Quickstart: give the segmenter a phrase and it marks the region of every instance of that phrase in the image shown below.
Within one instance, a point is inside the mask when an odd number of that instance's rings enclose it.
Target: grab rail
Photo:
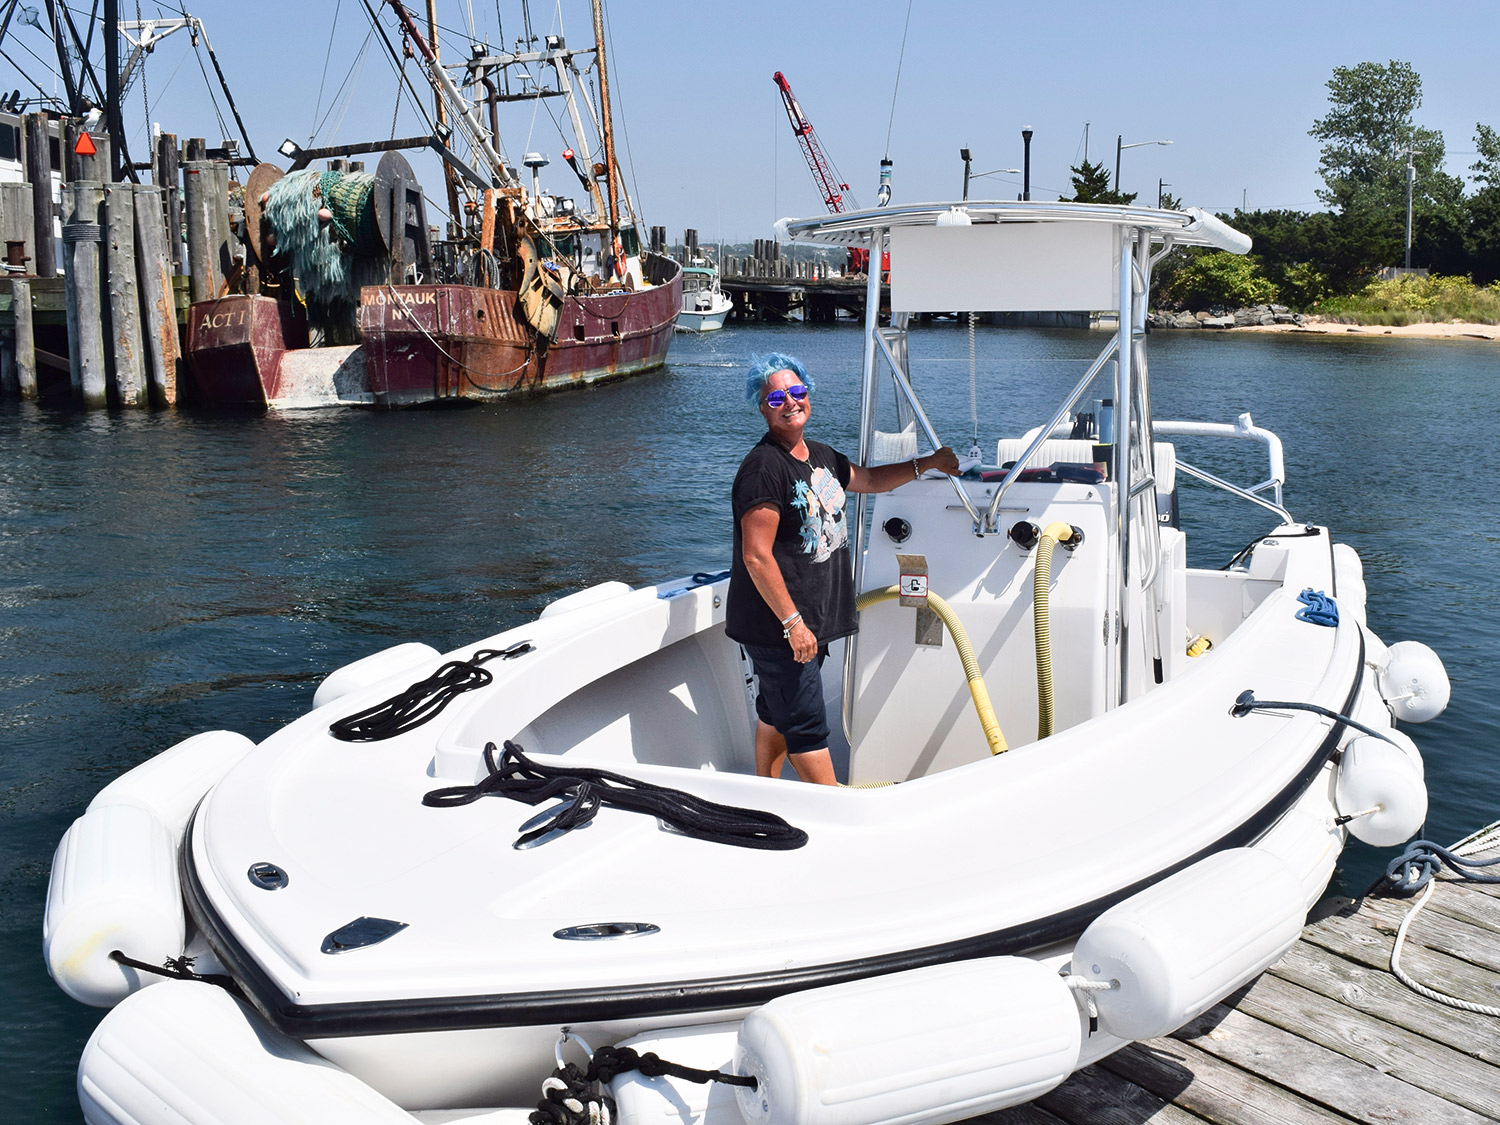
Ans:
[[[937,435],[893,351],[889,337],[899,335],[901,330],[889,328],[878,330],[875,334],[876,341],[889,363],[896,384],[912,408],[916,418],[934,449],[940,449],[944,444]],[[948,476],[949,480],[972,520],[975,535],[982,534],[982,518],[956,476]]]
[[[1282,487],[1285,480],[1285,470],[1282,443],[1274,432],[1255,425],[1249,412],[1240,414],[1234,424],[1179,421],[1157,421],[1153,423],[1154,433],[1183,436],[1210,436],[1259,441],[1266,446],[1270,474],[1269,479],[1248,489],[1242,489],[1193,467],[1179,459],[1177,464],[1191,475],[1284,514],[1286,510],[1282,505]],[[1255,495],[1268,489],[1272,491],[1275,504],[1268,504]]]
[[[1109,343],[1091,365],[1049,422],[1038,430],[1035,437],[996,489],[985,516],[985,528],[989,531],[996,531],[996,521],[1003,497],[1027,466],[1030,460],[1050,437],[1054,429],[1064,421],[1102,368],[1112,357],[1118,349],[1118,337],[1112,337]]]

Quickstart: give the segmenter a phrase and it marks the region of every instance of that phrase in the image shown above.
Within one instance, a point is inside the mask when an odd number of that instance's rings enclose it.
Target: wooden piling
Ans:
[[[215,179],[210,162],[189,160],[183,164],[190,300],[195,303],[213,299],[219,295],[223,279],[213,238],[215,215],[212,193],[215,189]]]
[[[100,251],[102,235],[100,221],[103,204],[103,184],[91,181],[78,181],[68,186],[69,220],[62,227],[66,276],[65,288],[70,356],[69,370],[74,393],[87,407],[107,405],[107,383],[101,303]]]
[[[108,296],[111,313],[111,339],[114,379],[119,405],[129,407],[143,407],[148,405],[139,295],[136,270],[135,197],[132,185],[123,183],[110,186],[106,192],[105,205],[107,236],[104,244]]]
[[[12,272],[30,273],[30,263],[34,256],[31,249],[34,241],[34,217],[31,185],[24,183],[0,183],[0,254],[8,257],[12,243],[20,243],[23,269],[16,271],[12,265]]]
[[[24,115],[25,157],[26,180],[32,185],[33,211],[33,225],[32,252],[34,270],[39,277],[55,277],[57,272],[57,258],[53,226],[55,214],[52,193],[52,170],[48,124],[50,116],[45,112]]]
[[[167,191],[160,187],[142,185],[135,188],[136,265],[142,315],[142,332],[147,379],[151,399],[172,406],[177,400],[176,369],[180,354],[172,281],[173,265],[166,249],[168,225],[162,219],[162,200]]]
[[[74,117],[65,117],[59,121],[59,137],[62,179],[64,184],[70,184],[76,180],[86,178],[83,174],[82,162],[83,158],[76,153],[76,147],[83,128],[81,119]]]
[[[230,285],[237,279],[242,268],[241,245],[231,227],[229,209],[229,164],[219,161],[212,161],[212,238],[211,249],[216,257],[221,285],[216,296],[223,293],[225,285]]]
[[[181,200],[179,158],[176,134],[162,133],[157,140],[156,158],[154,162],[154,181],[163,191],[163,203],[165,214],[165,236],[173,272],[179,274],[183,272]]]
[[[199,162],[207,160],[207,147],[205,138],[189,138],[185,146],[183,162]]]
[[[38,393],[33,315],[30,280],[20,277],[11,277],[10,282],[14,323],[13,334],[13,366],[17,379],[17,389],[22,399],[37,400]]]

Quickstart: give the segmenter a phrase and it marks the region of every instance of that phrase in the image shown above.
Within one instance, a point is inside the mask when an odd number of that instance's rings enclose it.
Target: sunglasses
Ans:
[[[799,403],[805,401],[808,395],[808,387],[801,384],[795,384],[783,389],[774,389],[768,392],[765,399],[765,404],[773,409],[779,409],[784,406],[789,396],[793,400]]]

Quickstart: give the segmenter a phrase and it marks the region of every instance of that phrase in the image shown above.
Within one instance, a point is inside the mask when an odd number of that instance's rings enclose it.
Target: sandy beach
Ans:
[[[1412,338],[1445,339],[1469,338],[1487,341],[1500,341],[1500,325],[1461,322],[1425,323],[1391,327],[1376,325],[1353,325],[1327,321],[1314,316],[1306,318],[1304,325],[1284,324],[1238,327],[1232,331],[1243,332],[1320,334],[1351,334],[1367,336],[1388,336]]]

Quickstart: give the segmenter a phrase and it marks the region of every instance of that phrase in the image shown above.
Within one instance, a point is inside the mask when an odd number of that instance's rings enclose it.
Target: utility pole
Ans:
[[[1157,204],[1159,209],[1163,207],[1164,193],[1164,188],[1171,185],[1159,178],[1158,189],[1158,202]]]
[[[960,149],[960,154],[964,167],[964,174],[962,194],[962,199],[966,202],[968,195],[971,164],[971,152],[966,146]]]
[[[1405,252],[1404,259],[1404,267],[1407,271],[1412,268],[1411,257],[1412,237],[1413,193],[1416,169],[1414,163],[1414,153],[1419,150],[1409,145],[1405,150],[1406,156],[1405,174],[1406,178]]]

